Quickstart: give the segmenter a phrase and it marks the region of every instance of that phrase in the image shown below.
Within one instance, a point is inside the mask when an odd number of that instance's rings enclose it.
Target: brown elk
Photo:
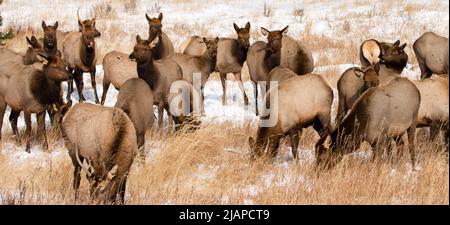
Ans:
[[[111,108],[87,103],[80,103],[71,108],[64,117],[63,122],[63,138],[74,167],[74,172],[73,187],[75,191],[75,199],[78,199],[78,191],[80,184],[80,175],[81,169],[85,170],[90,187],[91,198],[100,202],[113,203],[120,203],[124,203],[124,199],[128,172],[137,152],[136,133],[132,122],[122,109],[114,107]],[[82,163],[87,160],[88,167]]]
[[[77,10],[78,21],[80,32],[73,32],[69,33],[63,43],[63,51],[64,59],[69,70],[73,74],[73,78],[68,81],[68,86],[67,99],[68,101],[73,90],[73,79],[75,80],[79,97],[79,102],[83,102],[84,98],[82,92],[84,84],[83,83],[83,72],[89,72],[91,76],[91,83],[95,96],[95,102],[99,103],[98,93],[97,95],[95,76],[96,70],[96,49],[95,38],[101,37],[101,33],[95,28],[96,18],[88,19],[81,21]]]
[[[372,147],[373,151],[373,159],[380,155],[382,146],[388,141],[390,150],[390,140],[394,140],[399,143],[405,143],[406,139],[402,140],[407,132],[407,135],[412,165],[414,169],[415,161],[414,140],[417,123],[417,119],[421,98],[420,93],[416,86],[406,78],[396,77],[388,83],[377,87],[370,88],[359,97],[354,104],[348,114],[330,135],[331,139],[330,148],[325,147],[325,137],[320,140],[316,146],[317,165],[320,167],[330,168],[340,161],[343,156],[356,150],[363,141],[367,141]],[[402,151],[397,151],[398,154]]]
[[[393,44],[384,42],[380,42],[381,52],[379,71],[379,84],[386,83],[400,75],[407,63],[408,59],[408,55],[403,51],[407,44],[400,45],[400,41],[397,41]],[[364,88],[364,81],[362,76],[358,75],[355,71],[362,71],[358,68],[349,68],[341,76],[337,84],[339,96],[338,114],[337,112],[336,122],[340,123],[349,109],[363,92]],[[361,56],[361,64],[368,65]]]
[[[176,53],[172,57],[175,62],[181,67],[183,74],[183,79],[187,81],[193,85],[194,75],[200,73],[201,77],[201,85],[200,90],[195,90],[203,96],[203,92],[204,86],[210,75],[215,69],[217,58],[217,53],[219,38],[217,37],[212,40],[208,40],[205,38],[202,39],[207,49],[201,56],[192,56],[184,54]],[[204,112],[204,107],[202,107],[202,112]]]
[[[135,60],[137,64],[137,71],[139,78],[140,78],[147,82],[151,89],[153,94],[153,104],[158,106],[158,126],[162,134],[163,130],[163,111],[165,108],[169,116],[169,122],[171,123],[174,118],[170,115],[169,95],[171,86],[175,81],[182,80],[182,71],[179,65],[171,58],[167,58],[156,61],[152,56],[152,49],[156,46],[159,41],[159,37],[156,37],[153,41],[146,40],[142,40],[138,34],[136,37],[136,43],[133,51],[129,56],[129,58]]]
[[[258,81],[267,81],[269,72],[275,67],[280,65],[282,42],[283,34],[287,33],[289,27],[287,26],[281,30],[269,31],[261,26],[261,33],[268,38],[268,42],[259,41],[251,45],[248,51],[247,59],[247,63],[249,68],[250,78],[254,84],[255,91],[255,95],[256,113],[258,116],[258,105],[257,101],[258,97]],[[265,85],[264,87],[260,85],[260,92],[261,94],[265,93]]]
[[[145,14],[147,21],[149,25],[149,35],[148,40],[154,40],[156,36],[157,37],[158,37],[160,41],[158,43],[154,48],[153,53],[152,55],[154,59],[161,59],[172,56],[174,52],[174,48],[172,43],[168,36],[162,31],[162,24],[163,14],[161,13],[160,12],[157,18],[151,18],[146,14]]]
[[[53,26],[49,25],[46,25],[45,21],[42,21],[42,25],[41,23],[44,32],[43,45],[44,50],[48,55],[52,55],[55,54],[58,49],[57,32],[58,25],[58,21],[57,20]]]
[[[243,64],[246,60],[248,51],[250,44],[250,24],[248,21],[245,27],[240,28],[237,24],[233,23],[234,30],[236,31],[237,37],[236,39],[230,38],[220,38],[218,45],[217,54],[216,70],[220,73],[221,80],[223,91],[223,96],[222,101],[225,106],[226,104],[226,75],[229,73],[233,73],[236,79],[239,83],[239,87],[244,97],[244,101],[245,105],[248,105],[248,98],[246,94],[242,83],[241,72]],[[194,36],[189,39],[188,43],[183,52],[183,54],[198,56],[202,55],[207,50],[202,37]]]
[[[331,130],[331,107],[333,100],[333,92],[331,88],[323,78],[319,75],[311,74],[300,76],[294,76],[274,87],[271,87],[264,99],[266,106],[270,104],[270,110],[265,111],[263,115],[260,115],[260,127],[258,128],[256,140],[251,137],[249,139],[249,144],[251,148],[251,154],[253,158],[263,156],[275,157],[279,146],[280,138],[287,134],[291,135],[292,152],[295,158],[297,158],[297,150],[299,139],[298,133],[304,128],[312,125],[321,137],[325,137]],[[275,126],[262,126],[261,119],[272,119],[274,116],[276,120]],[[290,72],[290,70],[281,69],[279,73]],[[279,68],[272,69],[275,74]],[[274,95],[274,91],[278,91],[278,95]]]
[[[436,74],[449,74],[449,39],[438,35],[432,32],[426,32],[419,38],[414,42],[413,47],[421,72],[421,77],[422,79],[430,77],[433,73]]]
[[[42,58],[43,63],[36,63],[32,65],[24,65],[20,63],[10,63],[8,68],[2,66],[3,69],[9,71],[9,73],[0,73],[0,118],[3,119],[4,113],[7,105],[11,107],[11,114],[10,118],[13,131],[17,138],[18,133],[17,126],[17,117],[20,112],[24,111],[25,122],[26,126],[26,151],[29,152],[31,140],[30,141],[31,129],[31,114],[34,113],[37,115],[38,128],[38,133],[39,138],[44,138],[44,147],[47,148],[47,142],[45,132],[45,113],[48,108],[54,104],[59,103],[61,92],[61,82],[66,80],[70,77],[70,73],[66,69],[62,61],[60,52],[58,50],[53,56],[49,56],[42,54],[38,55]]]
[[[102,64],[104,72],[103,81],[103,91],[101,99],[101,104],[103,105],[106,99],[106,97],[110,84],[112,83],[114,87],[118,90],[120,90],[121,86],[129,79],[138,77],[136,69],[136,62],[129,59],[127,54],[115,50],[110,52],[109,52],[104,56]]]
[[[144,145],[145,141],[145,134],[148,129],[152,127],[154,121],[153,104],[153,98],[152,91],[148,85],[145,81],[139,78],[131,78],[126,81],[122,86],[119,92],[115,106],[122,109],[129,117],[133,123],[136,131],[138,147],[140,151]],[[140,156],[144,156],[142,151]]]

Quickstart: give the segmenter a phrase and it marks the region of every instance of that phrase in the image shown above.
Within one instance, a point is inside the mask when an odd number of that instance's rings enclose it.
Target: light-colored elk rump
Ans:
[[[382,52],[381,47],[378,41],[373,39],[370,39],[365,41],[361,44],[360,49],[359,55],[361,63],[362,68],[365,68],[375,64],[379,62],[380,60],[381,54]]]
[[[249,69],[250,78],[254,84],[255,90],[255,94],[256,114],[257,116],[259,111],[258,106],[258,81],[267,81],[269,73],[272,69],[280,65],[281,56],[282,40],[283,34],[287,33],[289,27],[287,26],[281,30],[273,31],[269,31],[261,26],[261,33],[268,38],[268,42],[259,41],[251,45],[248,51],[247,58],[247,62]],[[265,93],[265,85],[259,85],[260,93],[263,94]]]
[[[433,74],[449,74],[449,39],[438,35],[432,32],[426,32],[418,39],[414,42],[413,47],[416,56],[421,72],[421,77],[422,79],[430,77]]]
[[[203,38],[204,43],[207,47],[207,51],[206,51],[200,56],[193,56],[177,53],[174,54],[172,58],[181,68],[183,73],[183,79],[187,81],[192,84],[194,80],[194,75],[200,74],[200,90],[195,90],[203,96],[203,92],[204,86],[210,75],[214,70],[216,65],[217,55],[217,49],[219,40],[218,36],[212,40],[208,40],[205,38]],[[202,112],[204,112],[204,107],[202,107]]]
[[[173,59],[169,58],[158,60],[154,60],[152,56],[152,50],[159,41],[158,37],[151,41],[141,39],[138,34],[136,37],[136,43],[133,51],[129,56],[129,58],[136,61],[137,65],[137,71],[139,78],[140,78],[147,82],[151,89],[153,94],[153,104],[158,106],[158,126],[162,134],[163,130],[163,110],[166,109],[169,116],[169,121],[171,124],[173,118],[170,114],[169,105],[170,101],[169,100],[170,87],[175,81],[182,80],[182,71],[180,67]]]
[[[91,76],[91,84],[94,91],[96,103],[100,103],[97,92],[96,87],[95,75],[96,71],[96,49],[95,38],[100,37],[101,33],[95,28],[95,24],[96,18],[81,21],[78,15],[78,21],[80,32],[72,32],[68,34],[63,43],[63,54],[66,65],[69,69],[69,72],[73,73],[73,78],[68,81],[68,86],[67,99],[68,101],[73,90],[73,79],[75,80],[79,97],[79,102],[83,102],[84,98],[82,92],[84,84],[83,81],[83,72],[89,72]]]
[[[420,93],[416,86],[406,78],[397,77],[386,84],[380,85],[369,89],[361,95],[352,107],[349,113],[333,132],[330,135],[331,139],[330,148],[326,148],[324,142],[326,137],[318,142],[316,155],[317,159],[317,165],[321,167],[324,166],[329,168],[339,162],[343,155],[350,153],[358,149],[362,142],[365,140],[372,146],[374,159],[382,153],[381,148],[386,142],[390,143],[390,139],[400,143],[400,139],[403,139],[407,133],[411,162],[414,168],[415,159],[414,142],[417,119],[421,98]]]
[[[111,84],[118,90],[120,90],[121,86],[129,79],[138,77],[136,69],[136,62],[129,59],[127,54],[115,50],[110,52],[109,52],[104,56],[102,64],[104,72],[103,83],[103,91],[101,99],[102,106],[105,103],[106,97],[110,84]]]
[[[0,73],[0,117],[2,122],[7,104],[11,109],[11,114],[10,119],[14,134],[18,137],[17,122],[18,113],[24,111],[25,122],[26,126],[26,151],[29,152],[31,140],[30,141],[31,129],[31,114],[34,113],[37,115],[38,130],[37,134],[40,139],[44,138],[44,148],[48,147],[45,132],[45,113],[48,108],[54,104],[58,103],[61,95],[61,82],[66,80],[70,77],[70,73],[66,69],[59,51],[53,56],[40,55],[44,63],[36,63],[32,65],[24,65],[21,63],[10,63],[7,68],[4,64]],[[0,138],[2,125],[0,124]],[[7,70],[9,73],[2,73]]]
[[[145,142],[145,134],[148,129],[152,127],[154,121],[153,104],[153,97],[152,92],[150,88],[145,81],[139,78],[131,78],[126,81],[122,86],[119,92],[115,106],[122,109],[129,117],[133,123],[136,131],[137,139],[137,143],[140,150],[143,147]]]
[[[249,143],[252,149],[251,154],[253,158],[263,156],[275,157],[279,146],[280,138],[287,134],[291,135],[292,152],[295,158],[297,158],[297,150],[299,139],[298,133],[304,128],[312,125],[321,137],[326,136],[331,130],[330,116],[333,99],[333,92],[325,80],[319,75],[311,74],[293,77],[275,87],[271,87],[264,99],[266,106],[270,106],[271,110],[266,109],[265,114],[260,116],[260,127],[258,128],[256,140],[251,137],[249,139]],[[276,123],[272,126],[263,127],[262,119],[276,119]],[[278,89],[278,96],[273,94]]]
[[[314,61],[311,52],[304,46],[298,41],[288,35],[284,35],[282,39],[281,58],[280,65],[284,67],[288,68],[297,74],[301,75],[311,73],[314,68]]]
[[[379,42],[382,50],[382,55],[380,59],[378,77],[380,84],[387,83],[393,79],[400,76],[408,61],[408,55],[403,51],[407,44],[400,45],[400,40],[392,44],[391,43]],[[338,114],[337,112],[336,122],[339,123],[344,117],[347,112],[362,93],[364,89],[364,82],[363,77],[357,74],[357,71],[361,71],[361,68],[353,67],[346,70],[341,76],[337,84],[339,99]]]
[[[172,43],[169,37],[162,30],[162,24],[163,14],[159,13],[158,17],[152,18],[151,18],[146,14],[145,14],[147,21],[149,25],[149,35],[148,40],[150,41],[155,39],[155,37],[158,37],[160,41],[158,43],[154,48],[153,53],[153,58],[157,60],[167,58],[172,56],[174,52],[174,48]]]
[[[226,75],[229,73],[233,73],[236,79],[239,83],[239,87],[244,97],[244,101],[245,105],[248,105],[248,98],[243,87],[241,73],[243,63],[246,61],[248,49],[250,45],[249,38],[250,40],[250,23],[248,22],[242,29],[233,22],[233,26],[237,34],[237,38],[220,38],[218,45],[216,69],[220,74],[223,90],[223,96],[222,100],[224,105],[226,105]],[[187,41],[187,46],[183,49],[183,54],[195,56],[199,56],[206,52],[206,47],[202,37],[194,36]]]
[[[124,202],[125,191],[127,178],[130,167],[137,152],[137,146],[135,129],[132,122],[123,110],[119,108],[113,107],[112,108],[88,103],[80,103],[71,108],[64,117],[63,122],[63,137],[74,167],[74,172],[73,187],[75,191],[75,198],[78,198],[78,191],[80,184],[80,175],[81,169],[85,170],[90,186],[90,194],[93,199],[108,203],[116,203],[118,196],[120,204]],[[83,162],[87,162],[87,166]]]
[[[416,85],[419,90],[421,95],[421,99],[420,106],[418,114],[418,127],[430,127],[430,140],[434,141],[438,135],[440,130],[443,130],[445,134],[445,140],[448,144],[449,120],[449,90],[448,75],[433,75],[429,78],[418,80],[411,81]]]

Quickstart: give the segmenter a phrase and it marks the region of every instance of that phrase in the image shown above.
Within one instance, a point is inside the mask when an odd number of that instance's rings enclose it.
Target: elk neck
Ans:
[[[242,66],[245,61],[247,57],[248,47],[245,47],[240,44],[236,39],[235,42],[236,44],[234,45],[233,54],[236,58],[239,64]]]
[[[30,86],[30,90],[34,97],[39,103],[44,104],[53,104],[58,102],[60,98],[61,90],[61,81],[55,81],[47,77],[47,72],[45,67],[43,71],[34,71],[31,79]]]
[[[164,39],[163,41],[162,35],[159,35],[159,41],[156,45],[156,46],[152,48],[152,57],[157,60],[162,58],[162,55],[164,51],[164,43],[163,45]],[[149,39],[147,40],[153,40],[157,35],[155,33],[151,32],[149,34]]]
[[[217,56],[215,57],[209,56],[211,55],[207,52],[209,51],[205,51],[200,57],[200,61],[203,62],[203,65],[208,68],[207,69],[208,72],[211,73],[215,71],[215,68],[217,60]]]
[[[152,58],[150,56],[149,58],[146,62],[142,63],[137,62],[137,71],[139,78],[143,79],[150,87],[153,90],[160,78],[160,72],[156,67]]]
[[[88,68],[95,67],[95,61],[94,63],[95,57],[95,47],[93,48],[88,48],[83,40],[82,42],[81,40],[80,49],[80,57],[83,64]]]
[[[267,71],[269,71],[269,72],[274,68],[280,65],[281,55],[281,50],[276,53],[273,53],[266,51],[264,59],[264,65],[262,66],[266,67]]]

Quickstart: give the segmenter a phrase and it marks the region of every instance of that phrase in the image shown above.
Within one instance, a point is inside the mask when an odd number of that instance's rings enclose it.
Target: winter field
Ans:
[[[415,172],[411,169],[409,152],[405,151],[399,163],[395,164],[386,158],[372,162],[372,153],[368,145],[363,145],[361,149],[347,156],[333,170],[317,175],[315,169],[314,145],[319,137],[311,127],[301,135],[298,160],[293,159],[289,145],[283,143],[274,162],[250,162],[248,137],[256,135],[258,118],[254,112],[253,87],[249,81],[248,70],[244,65],[243,72],[244,85],[251,105],[244,109],[243,98],[232,74],[228,75],[227,90],[228,106],[221,106],[222,90],[218,74],[212,74],[205,88],[205,105],[206,115],[202,119],[201,128],[194,133],[161,134],[153,129],[147,132],[145,147],[146,161],[135,160],[131,168],[125,200],[126,204],[449,204],[449,175],[448,156],[444,153],[443,140],[428,142],[428,128],[417,130],[416,148],[417,162]],[[289,25],[289,35],[299,40],[312,51],[315,63],[314,73],[323,75],[335,92],[332,114],[333,124],[337,106],[336,83],[344,70],[359,63],[359,46],[363,40],[372,38],[383,41],[407,43],[408,64],[402,75],[411,79],[419,79],[420,71],[411,45],[423,32],[432,31],[444,37],[449,37],[449,1],[419,1],[397,0],[376,2],[367,0],[330,1],[299,0],[295,1],[183,0],[155,1],[138,0],[108,1],[81,1],[4,0],[0,7],[3,22],[2,31],[13,28],[17,33],[15,38],[6,43],[6,47],[24,53],[26,46],[25,36],[43,37],[41,25],[42,20],[49,24],[59,21],[59,31],[74,31],[78,29],[76,11],[79,6],[82,19],[90,17],[89,10],[93,7],[97,16],[97,28],[103,35],[97,39],[97,46],[100,53],[97,69],[97,91],[101,97],[103,71],[101,64],[103,55],[113,49],[129,54],[133,49],[136,34],[148,37],[148,26],[144,13],[154,17],[160,12],[164,12],[163,29],[171,39],[177,51],[181,50],[184,42],[190,35],[229,37],[234,37],[233,21],[242,27],[248,20],[251,24],[251,43],[266,39],[259,33],[259,27],[263,26],[271,30]],[[83,172],[80,190],[81,198],[75,201],[72,185],[73,173],[72,163],[62,140],[57,132],[49,131],[49,150],[43,151],[38,143],[32,145],[31,153],[25,153],[25,144],[16,144],[8,119],[9,108],[5,115],[0,146],[0,204],[90,204],[88,183]],[[89,75],[85,74],[85,96],[88,102],[95,102]],[[108,91],[106,106],[115,105],[118,92],[112,87]],[[24,130],[25,124],[22,115],[19,119],[19,129]],[[72,100],[78,101],[76,90],[72,95]]]

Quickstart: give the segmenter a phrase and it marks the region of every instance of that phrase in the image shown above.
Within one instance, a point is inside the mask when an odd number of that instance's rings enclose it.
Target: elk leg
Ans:
[[[256,116],[260,115],[258,113],[258,87],[257,83],[252,81],[253,86],[254,90],[255,107],[255,112]]]
[[[15,111],[11,109],[11,110],[10,114],[9,119],[14,136],[15,134],[16,143],[19,143],[19,135],[17,125],[17,121],[20,114],[20,112],[16,111]]]
[[[220,77],[223,91],[222,101],[223,105],[227,105],[226,98],[226,78],[227,74],[225,73],[220,73]]]
[[[298,152],[299,136],[301,131],[298,129],[294,128],[289,131],[289,135],[291,140],[291,149],[294,159],[297,159],[298,157]]]
[[[95,99],[95,103],[98,104],[100,103],[98,96],[97,90],[96,87],[95,72],[96,74],[95,68],[94,70],[90,72],[91,78],[91,84],[92,88],[94,91]]]
[[[46,150],[48,149],[48,142],[45,127],[45,119],[46,111],[44,111],[35,115],[37,115],[37,125],[38,123],[37,135],[40,141],[43,141],[43,149]]]
[[[440,125],[437,121],[433,121],[431,122],[429,127],[430,131],[429,141],[432,142],[436,141],[437,136],[438,137],[440,130]]]
[[[415,136],[416,124],[413,124],[410,128],[409,127],[407,131],[408,139],[408,146],[411,158],[411,163],[413,172],[415,169],[415,148]]]
[[[0,141],[1,139],[1,134],[3,122],[3,119],[6,108],[6,103],[2,100],[0,100],[0,120],[1,118],[0,127]]]
[[[126,188],[127,176],[124,176],[124,177],[121,182],[120,184],[119,191],[119,204],[124,204],[124,201],[126,192]]]
[[[422,57],[417,57],[417,59],[421,73],[421,79],[424,79],[429,77],[433,74],[432,73],[428,67],[427,67],[425,62],[420,58]]]
[[[72,75],[67,81],[67,86],[68,84],[67,91],[66,99],[68,102],[71,98],[71,94],[73,91],[73,78],[74,74],[73,73],[73,69],[71,69],[69,68],[68,70],[71,75]]]
[[[163,134],[163,119],[164,109],[163,104],[159,104],[158,107],[158,127],[160,131],[160,135],[162,136]]]
[[[26,143],[26,152],[30,153],[31,141],[31,130],[32,132],[31,125],[31,113],[26,111],[24,111],[24,116],[26,127],[25,135]]]
[[[84,87],[83,76],[82,72],[77,70],[74,74],[74,77],[77,88],[77,90],[79,97],[79,103],[81,103],[85,100],[83,95],[82,92],[82,91]]]
[[[81,170],[81,166],[78,163],[76,159],[75,152],[73,149],[70,151],[70,156],[72,160],[73,166],[74,164],[74,168],[73,177],[74,175],[73,182],[73,186],[75,194],[75,201],[78,199],[79,189],[81,177],[80,174]],[[79,157],[81,162],[83,162],[83,159],[80,155]]]
[[[243,95],[244,101],[245,106],[248,106],[248,98],[245,92],[245,91],[242,80],[241,75],[241,73],[236,73],[235,76],[236,80],[238,80],[238,84],[241,91]]]
[[[103,83],[103,91],[101,99],[101,105],[104,105],[106,98],[107,93],[110,85],[110,81],[105,77],[104,76]]]
[[[346,114],[347,108],[346,110],[345,95],[344,97],[342,93],[339,93],[338,110],[335,121],[336,125],[336,127],[341,123]]]

